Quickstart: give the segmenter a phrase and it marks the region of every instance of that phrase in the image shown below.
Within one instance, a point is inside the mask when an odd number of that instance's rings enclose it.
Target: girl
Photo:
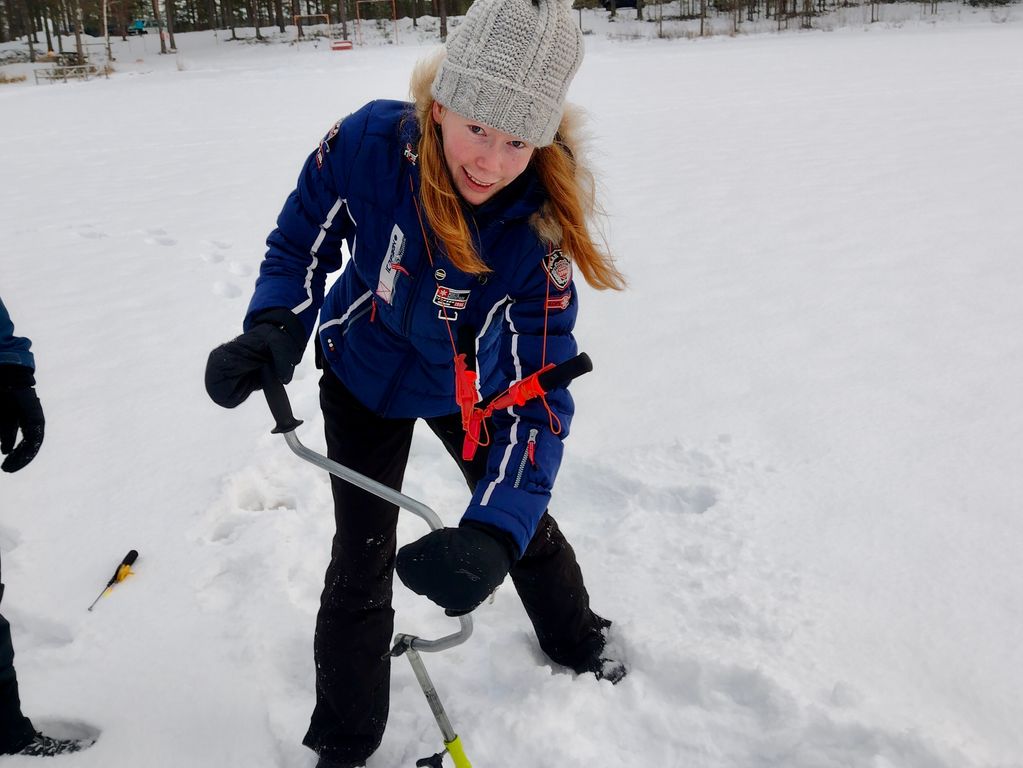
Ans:
[[[564,387],[482,417],[480,406],[520,379],[577,354],[572,332],[579,304],[572,277],[576,268],[593,287],[620,289],[625,283],[609,256],[596,247],[587,224],[595,208],[590,174],[579,162],[563,99],[582,58],[582,39],[567,6],[556,0],[477,0],[441,56],[418,67],[411,82],[414,103],[374,101],[333,126],[307,162],[271,236],[241,336],[211,352],[206,375],[207,391],[217,404],[234,408],[259,386],[259,370],[267,365],[287,384],[315,325],[321,396],[329,458],[400,490],[416,419],[423,419],[458,463],[474,495],[458,527],[436,530],[396,552],[397,508],[332,476],[337,528],[315,630],[316,704],[304,743],[319,754],[318,768],[361,766],[381,742],[388,710],[392,578],[395,567],[406,585],[455,614],[472,611],[510,574],[544,651],[555,663],[617,683],[626,670],[603,655],[609,621],[594,613],[573,551],[547,509],[574,408]],[[325,276],[342,265],[342,242],[352,256],[324,299]]]

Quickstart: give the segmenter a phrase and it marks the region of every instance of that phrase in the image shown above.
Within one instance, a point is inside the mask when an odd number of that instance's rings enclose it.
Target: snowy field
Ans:
[[[1023,11],[998,12],[956,9],[956,18],[702,40],[627,41],[608,26],[587,37],[588,55],[570,95],[590,111],[594,153],[610,214],[609,241],[632,285],[626,294],[583,293],[578,338],[597,368],[573,386],[579,408],[552,510],[577,548],[597,610],[617,621],[614,640],[632,671],[617,688],[546,665],[510,587],[476,613],[476,634],[459,649],[423,657],[476,768],[1018,768],[1023,765],[1023,472]],[[116,74],[86,83],[0,86],[0,290],[19,331],[33,337],[48,437],[37,460],[20,474],[0,477],[0,547],[25,712],[41,727],[60,719],[103,732],[92,749],[57,760],[65,768],[312,768],[316,757],[299,745],[313,704],[312,629],[333,526],[327,478],[288,452],[257,396],[234,412],[210,404],[202,387],[207,350],[238,332],[267,234],[304,158],[334,121],[374,97],[403,98],[411,65],[430,49],[413,39],[333,54],[322,46],[248,45],[200,33],[178,36],[178,56],[155,55],[155,36],[115,44]],[[406,768],[440,746],[436,727],[406,661],[395,661],[390,726],[369,768]],[[418,436],[405,489],[455,524],[468,498],[457,471],[429,435]],[[290,390],[306,444],[322,450],[315,371],[307,358]],[[435,637],[453,624],[421,599],[399,589],[397,629]],[[127,549],[140,550],[135,575],[86,612]],[[403,541],[426,531],[412,518],[401,523]],[[4,766],[38,766],[36,759],[9,757]]]

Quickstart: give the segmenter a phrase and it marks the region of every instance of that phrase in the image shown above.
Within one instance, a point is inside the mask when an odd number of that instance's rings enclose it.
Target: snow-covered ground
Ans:
[[[552,510],[577,547],[597,610],[616,620],[615,640],[632,672],[617,688],[546,665],[511,588],[477,613],[476,635],[458,649],[424,657],[474,766],[718,768],[1018,768],[1023,765],[1023,519],[1023,263],[1023,20],[1017,7],[993,13],[958,8],[941,24],[917,20],[779,35],[628,41],[608,24],[587,37],[588,55],[570,96],[588,109],[610,218],[609,240],[632,284],[624,295],[584,293],[578,338],[597,368],[573,386],[579,408]],[[58,760],[66,768],[313,766],[300,742],[313,701],[312,627],[332,530],[328,479],[286,450],[258,397],[231,413],[209,403],[201,384],[207,350],[237,332],[268,232],[305,156],[334,121],[374,97],[404,97],[410,66],[430,49],[412,37],[341,53],[305,46],[249,45],[198,32],[178,37],[178,56],[157,56],[155,36],[115,44],[116,74],[86,83],[0,86],[0,291],[20,331],[33,337],[48,433],[41,455],[22,473],[0,477],[0,547],[25,712],[38,724],[69,719],[103,731],[91,750]],[[437,728],[406,662],[395,662],[390,728],[370,768],[404,767],[439,748]],[[426,434],[416,441],[406,489],[455,523],[469,495],[440,447]],[[306,359],[290,389],[305,443],[322,449],[314,367]],[[429,636],[452,627],[438,610],[400,590],[397,628]],[[127,549],[140,550],[135,575],[86,612]],[[401,524],[404,541],[426,530],[413,518]]]

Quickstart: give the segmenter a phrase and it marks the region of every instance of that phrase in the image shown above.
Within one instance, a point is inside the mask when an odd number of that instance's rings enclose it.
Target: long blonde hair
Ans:
[[[604,215],[597,202],[593,175],[580,159],[578,152],[579,112],[567,106],[553,144],[535,149],[531,163],[549,197],[529,222],[540,238],[569,256],[592,288],[622,290],[627,283],[608,252],[595,243],[590,228],[591,222]],[[484,274],[491,271],[474,248],[459,196],[454,187],[444,158],[439,129],[432,118],[433,99],[430,88],[444,55],[442,50],[435,55],[420,62],[413,71],[410,88],[421,136],[418,149],[421,184],[420,192],[423,208],[430,225],[443,245],[452,264],[461,271],[471,274]]]

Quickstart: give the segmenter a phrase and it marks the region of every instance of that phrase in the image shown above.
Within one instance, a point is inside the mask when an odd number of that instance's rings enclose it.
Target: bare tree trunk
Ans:
[[[80,0],[74,0],[74,29],[76,49],[76,56],[79,63],[84,65],[85,61],[85,53],[82,38],[82,12]]]
[[[48,7],[44,6],[42,7],[43,19],[43,24],[48,52],[52,52],[54,50],[52,37],[50,27],[50,16],[52,12]]]
[[[165,0],[166,22],[169,46],[171,51],[176,51],[176,46],[174,36],[174,21],[175,11],[174,0]]]
[[[232,0],[223,0],[225,17],[225,25],[229,27],[231,32],[230,40],[237,40],[235,18]]]
[[[21,9],[22,21],[26,34],[29,50],[30,62],[36,62],[36,55],[31,33],[30,20],[31,16],[28,5],[28,0],[23,0]]]
[[[57,39],[57,53],[64,54],[63,41],[63,35],[62,33],[65,28],[64,15],[64,4],[58,0],[55,10],[55,15],[54,19],[55,27],[55,31]]]
[[[118,2],[117,5],[116,17],[122,39],[122,41],[127,41],[128,26],[127,9],[124,2]]]
[[[277,24],[281,33],[284,33],[286,30],[283,11],[283,5],[282,0],[273,0],[274,10]]]
[[[152,10],[157,24],[160,42],[161,54],[165,54],[168,53],[164,35],[164,28],[159,9],[158,0],[151,0]]]
[[[642,21],[643,19],[643,12],[644,4],[643,0],[637,0],[636,6],[637,14],[637,20]]]
[[[438,0],[438,7],[440,23],[440,42],[446,42],[448,33],[447,30],[447,17],[446,0]]]
[[[107,60],[107,67],[113,60],[112,52],[110,42],[110,28],[108,12],[109,0],[102,0],[102,18],[103,30]]]
[[[338,3],[342,28],[342,39],[348,40],[349,38],[347,19],[347,15],[346,0],[338,0]]]
[[[40,39],[38,32],[41,26],[45,32],[45,24],[41,5],[31,0],[30,0],[29,5],[31,16],[31,20],[33,31],[33,38],[34,42],[39,43]]]
[[[249,0],[249,4],[248,6],[250,17],[250,21],[252,22],[255,32],[255,36],[257,40],[262,40],[262,36],[260,28],[260,20],[258,14],[258,4],[257,0]]]

